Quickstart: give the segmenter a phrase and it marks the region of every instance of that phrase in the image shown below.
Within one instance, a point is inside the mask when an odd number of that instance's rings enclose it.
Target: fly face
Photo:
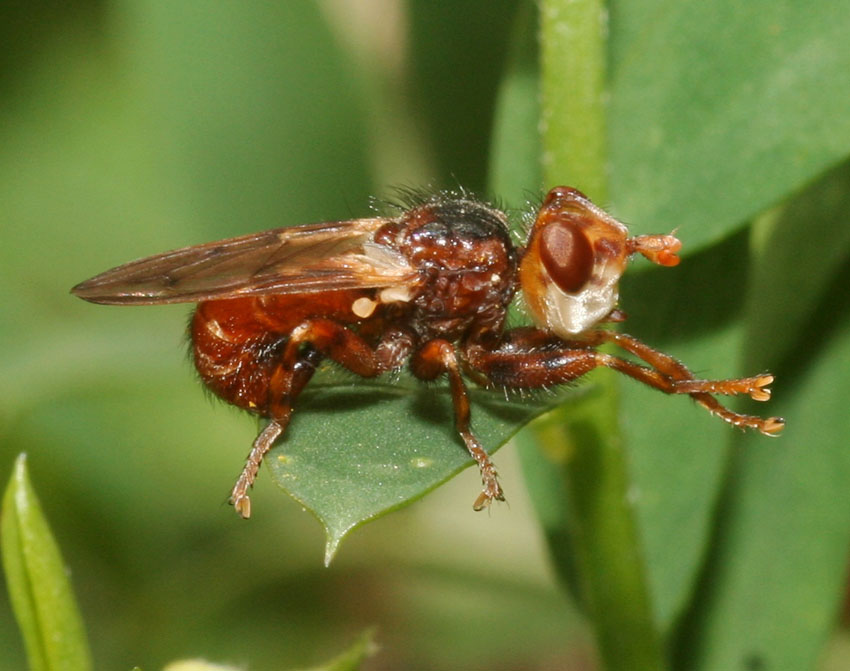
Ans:
[[[573,338],[605,320],[616,307],[618,298],[618,283],[632,254],[638,251],[657,264],[675,266],[679,260],[676,253],[682,245],[673,235],[660,235],[629,237],[626,226],[595,205],[576,189],[559,187],[550,191],[538,213],[520,267],[520,280],[526,304],[536,324],[542,328],[564,338]]]

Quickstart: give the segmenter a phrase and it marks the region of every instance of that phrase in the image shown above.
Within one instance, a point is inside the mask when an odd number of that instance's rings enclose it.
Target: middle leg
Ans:
[[[504,502],[504,495],[499,483],[495,466],[487,453],[470,429],[470,405],[467,391],[461,375],[460,367],[454,347],[449,341],[441,339],[430,340],[416,352],[411,362],[411,368],[416,376],[424,380],[433,380],[444,373],[448,375],[453,403],[456,429],[469,453],[478,465],[482,481],[483,488],[473,505],[474,510],[479,511],[488,506],[495,499]]]

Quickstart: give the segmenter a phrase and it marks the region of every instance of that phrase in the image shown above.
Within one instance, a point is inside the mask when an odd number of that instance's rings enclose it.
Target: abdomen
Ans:
[[[347,324],[354,324],[364,321],[352,312],[352,303],[360,297],[370,297],[370,291],[341,291],[310,295],[301,294],[261,296],[210,301],[199,303],[193,316],[190,328],[195,366],[204,384],[215,394],[231,404],[261,415],[267,415],[269,379],[275,367],[280,361],[289,333],[304,320],[316,317],[325,317]]]

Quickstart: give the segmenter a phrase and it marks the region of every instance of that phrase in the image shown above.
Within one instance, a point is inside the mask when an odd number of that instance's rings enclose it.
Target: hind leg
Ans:
[[[296,360],[289,367],[282,363],[276,367],[270,381],[270,396],[276,400],[271,409],[271,420],[254,441],[244,467],[231,492],[229,500],[238,514],[246,520],[251,514],[251,502],[247,492],[253,485],[265,454],[271,449],[277,439],[283,435],[291,417],[292,403],[310,379],[322,357],[321,353],[314,349],[308,349],[300,356],[296,354]],[[287,368],[291,371],[289,375],[282,373]]]
[[[322,358],[327,357],[361,377],[373,377],[401,365],[411,348],[413,341],[410,335],[400,330],[389,330],[374,348],[361,337],[343,325],[327,319],[314,319],[303,322],[291,332],[279,364],[274,369],[269,382],[269,407],[268,411],[271,421],[255,440],[244,467],[231,492],[230,502],[243,518],[250,518],[251,508],[248,490],[252,487],[264,456],[283,434],[290,420],[294,402],[312,376]]]

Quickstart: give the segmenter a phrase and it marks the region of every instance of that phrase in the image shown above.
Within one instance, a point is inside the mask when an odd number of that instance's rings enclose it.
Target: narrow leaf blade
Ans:
[[[12,605],[24,638],[31,669],[35,671],[87,671],[92,665],[83,625],[60,552],[52,535],[28,476],[25,456],[21,454],[16,461],[13,473],[4,496],[0,530],[2,534],[2,554]]]
[[[850,455],[846,441],[850,425],[846,404],[850,382],[840,362],[850,357],[850,310],[844,305],[839,323],[831,327],[819,347],[819,356],[801,371],[778,369],[779,378],[794,388],[777,397],[777,409],[789,419],[783,438],[769,445],[758,445],[752,436],[737,440],[733,476],[719,515],[719,531],[707,574],[680,643],[681,669],[717,670],[742,667],[780,669],[813,669],[832,626],[843,592],[850,535],[850,496],[846,485],[850,477]],[[850,280],[850,273],[844,272],[843,282]],[[829,319],[836,318],[831,305]]]
[[[304,670],[307,671],[358,671],[366,660],[376,654],[379,648],[374,639],[374,629],[368,629],[347,649],[332,659],[322,665]]]

